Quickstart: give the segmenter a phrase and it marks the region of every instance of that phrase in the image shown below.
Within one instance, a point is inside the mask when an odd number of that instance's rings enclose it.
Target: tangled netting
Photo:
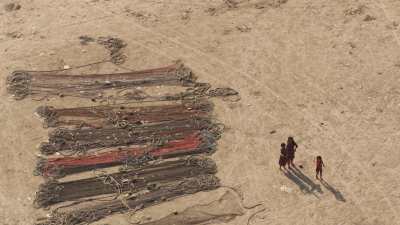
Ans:
[[[187,101],[180,103],[174,103],[166,105],[132,107],[121,105],[98,106],[88,107],[66,108],[57,108],[46,106],[42,106],[37,109],[36,112],[40,117],[44,119],[44,127],[57,127],[61,126],[66,127],[93,127],[97,128],[106,127],[114,127],[123,128],[129,126],[136,126],[145,123],[157,123],[166,121],[181,120],[192,118],[209,118],[213,107],[212,103],[205,100],[200,100],[196,101]]]
[[[35,111],[43,120],[43,126],[51,129],[48,140],[40,145],[41,154],[34,174],[46,177],[46,182],[40,186],[35,199],[35,206],[41,208],[56,208],[46,220],[36,224],[41,225],[79,225],[92,223],[115,213],[121,213],[131,210],[137,210],[182,196],[202,191],[214,190],[220,186],[218,179],[215,175],[217,171],[216,164],[206,156],[216,150],[217,143],[226,127],[212,117],[213,105],[209,98],[220,97],[224,100],[239,100],[239,93],[231,88],[212,88],[210,84],[197,82],[191,70],[178,61],[171,66],[131,72],[111,74],[67,75],[54,71],[15,71],[7,79],[7,91],[19,100],[29,97],[35,100],[41,100],[52,96],[85,98],[105,105],[69,108],[57,108],[43,105]],[[182,215],[175,215],[148,224],[193,224],[215,220],[229,220],[243,212],[214,213],[198,206],[184,211]],[[110,52],[111,63],[122,64],[127,57],[122,53],[127,44],[120,39],[109,37],[91,38],[82,35],[81,44],[97,41]],[[56,180],[65,176],[90,171],[94,172],[86,178],[72,176],[64,180]],[[213,209],[226,200],[222,199],[214,203],[210,203],[207,207]],[[107,197],[112,199],[103,200]]]
[[[154,101],[167,101],[190,100],[198,99],[204,97],[221,97],[238,96],[238,92],[231,88],[218,88],[212,89],[210,84],[195,82],[196,78],[190,69],[184,66],[180,61],[172,65],[164,67],[133,72],[110,74],[65,75],[63,75],[52,72],[28,71],[14,71],[7,79],[7,91],[17,100],[21,100],[28,96],[41,99],[48,97],[55,96],[63,97],[66,96],[84,98],[88,98],[93,101],[100,100],[121,100],[133,102]],[[189,87],[184,91],[173,94],[151,95],[137,88],[148,86],[160,86],[160,85]],[[111,41],[110,45],[113,45]]]
[[[137,195],[132,195],[122,200],[121,199],[117,199],[106,202],[102,202],[73,210],[72,211],[64,212],[55,211],[46,221],[37,223],[37,225],[76,225],[94,222],[113,214],[118,213],[125,212],[131,209],[140,209],[189,194],[192,194],[201,191],[213,190],[220,186],[218,177],[209,174],[207,175],[201,175],[188,178],[182,180],[178,180],[162,185],[157,188],[148,191]]]
[[[188,119],[190,120],[174,121],[169,121],[158,124],[143,125],[139,126],[123,128],[109,128],[97,129],[93,128],[79,129],[73,129],[59,128],[49,133],[49,142],[45,142],[41,144],[40,149],[43,154],[48,155],[57,152],[69,150],[77,152],[85,152],[89,149],[120,146],[127,146],[137,144],[143,144],[151,142],[160,145],[168,141],[185,138],[184,137],[196,131],[209,131],[209,135],[213,135],[217,140],[222,132],[220,125],[206,119]]]
[[[105,91],[110,90],[114,91],[137,87],[165,85],[193,85],[195,78],[190,69],[180,63],[165,67],[132,72],[112,74],[99,74],[77,75],[66,75],[54,74],[54,72],[16,71],[7,78],[7,89],[9,93],[13,95],[16,100],[21,100],[28,96],[37,97],[60,96],[60,97],[67,96],[95,99],[101,99],[107,97]],[[147,96],[128,95],[116,96],[113,98],[120,99],[126,99],[141,100]]]
[[[39,207],[46,207],[56,203],[67,201],[73,201],[89,197],[100,195],[127,192],[133,193],[140,192],[144,190],[155,190],[170,182],[174,182],[203,174],[212,174],[216,172],[216,165],[211,159],[190,158],[189,160],[179,159],[171,161],[167,161],[157,164],[144,166],[139,169],[135,169],[109,174],[98,174],[94,177],[85,179],[63,182],[51,181],[41,185],[36,195],[35,203]]]
[[[121,150],[117,149],[101,153],[51,158],[39,158],[36,169],[36,175],[41,175],[47,177],[59,178],[63,176],[86,171],[120,165],[127,169],[140,167],[156,160],[165,159],[190,155],[194,155],[204,153],[211,153],[215,150],[216,142],[213,135],[206,131],[192,133],[191,134],[182,139],[174,140],[167,142],[160,146],[150,146],[129,148]]]

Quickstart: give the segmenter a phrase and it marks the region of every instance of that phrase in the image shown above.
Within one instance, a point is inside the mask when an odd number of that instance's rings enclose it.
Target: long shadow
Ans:
[[[300,170],[296,167],[295,166],[292,170],[294,174],[302,180],[311,187],[311,191],[313,191],[315,190],[320,193],[323,193],[320,185],[315,183],[308,177],[304,174],[303,174],[301,170]]]
[[[322,180],[321,182],[324,187],[331,192],[335,196],[336,200],[344,202],[346,202],[346,200],[340,191],[337,190],[328,183],[326,181]]]
[[[314,191],[314,190],[318,190],[318,192],[322,193],[322,191],[318,184],[317,186],[316,184],[313,186],[310,185],[301,178],[298,176],[297,176],[295,172],[291,170],[289,170],[284,172],[284,175],[298,186],[300,190],[304,193],[308,194],[312,194],[317,198],[319,199],[319,197]],[[319,187],[320,188],[315,188],[315,187]],[[305,176],[304,173],[303,176]]]
[[[302,192],[309,192],[309,189],[307,185],[300,179],[296,176],[290,171],[284,171],[284,175],[296,184]]]

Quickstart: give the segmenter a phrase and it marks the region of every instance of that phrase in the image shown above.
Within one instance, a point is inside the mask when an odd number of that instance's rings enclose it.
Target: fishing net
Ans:
[[[105,97],[105,90],[111,90],[115,91],[130,88],[148,86],[169,85],[180,86],[193,85],[195,78],[190,69],[179,63],[172,65],[165,67],[147,70],[132,72],[112,74],[99,74],[77,75],[65,75],[55,74],[51,72],[17,71],[13,72],[7,79],[7,89],[9,93],[13,95],[16,100],[21,100],[28,96],[37,97],[60,96],[71,96],[95,99],[101,99]],[[126,96],[113,96],[118,99],[135,99],[135,96],[124,95]]]
[[[42,143],[40,147],[41,152],[46,155],[61,151],[70,150],[78,152],[86,152],[88,149],[121,146],[138,145],[148,143],[166,142],[172,140],[181,139],[195,131],[203,130],[207,130],[211,132],[211,134],[215,133],[215,136],[220,135],[222,127],[206,119],[188,119],[190,120],[173,121],[169,121],[158,124],[143,125],[132,127],[131,126],[124,128],[107,128],[97,129],[93,128],[77,129],[58,128],[49,134],[49,142]]]
[[[211,159],[190,158],[192,159],[178,159],[171,161],[167,161],[157,164],[151,165],[147,165],[135,170],[136,169],[109,174],[99,174],[95,177],[84,179],[65,182],[50,181],[41,185],[36,195],[35,203],[37,207],[46,207],[56,203],[67,201],[72,201],[84,198],[100,195],[125,192],[129,191],[131,193],[147,190],[157,189],[162,186],[168,183],[203,174],[211,174],[216,172],[216,165]]]
[[[211,103],[204,100],[194,101],[164,105],[153,106],[131,107],[121,105],[109,106],[77,107],[79,108],[63,108],[57,109],[52,107],[44,106],[39,107],[35,112],[44,119],[44,127],[50,127],[68,126],[77,127],[94,127],[98,128],[103,127],[117,127],[136,126],[145,123],[154,123],[166,121],[179,120],[193,118],[207,118],[213,107]]]
[[[219,187],[219,181],[217,177],[213,175],[200,175],[198,176],[175,181],[161,186],[154,190],[150,190],[137,195],[131,195],[122,200],[118,199],[106,202],[103,202],[65,212],[55,211],[51,215],[46,221],[37,223],[37,225],[72,225],[85,224],[97,221],[110,215],[117,213],[121,213],[129,211],[131,209],[135,209],[139,210],[152,205],[159,204],[165,201],[171,200],[188,194],[193,194],[200,191],[204,191],[213,190]]]
[[[197,132],[189,135],[183,139],[170,141],[161,146],[154,146],[140,147],[109,151],[95,154],[59,157],[55,158],[42,158],[38,161],[36,169],[36,175],[42,175],[46,177],[50,177],[59,178],[66,175],[103,168],[120,165],[124,165],[126,167],[137,167],[158,159],[164,159],[181,156],[205,153],[212,153],[215,147],[215,140],[210,138],[210,135],[206,135],[207,131],[201,132],[202,133]]]
[[[107,101],[113,105],[69,108],[39,107],[36,112],[44,121],[44,127],[56,127],[49,134],[49,140],[40,145],[40,151],[44,156],[40,157],[35,173],[48,178],[47,182],[41,185],[36,195],[35,204],[39,208],[60,205],[47,220],[36,225],[80,225],[94,222],[115,213],[122,213],[132,209],[137,210],[182,196],[202,191],[213,190],[220,186],[216,173],[216,166],[212,159],[193,157],[193,155],[212,153],[216,148],[216,143],[224,130],[224,125],[213,120],[211,116],[213,106],[207,99],[217,97],[228,100],[230,96],[239,97],[239,93],[231,88],[212,88],[210,84],[197,82],[191,70],[178,61],[176,64],[160,68],[131,72],[112,74],[67,75],[51,71],[14,71],[7,79],[7,90],[17,101],[29,97],[33,99],[43,99],[51,96],[88,98],[94,101]],[[205,206],[195,206],[184,211],[147,224],[147,225],[170,224],[196,224],[211,221],[227,221],[243,213],[233,204],[229,205],[226,195],[220,199]],[[96,40],[110,52],[111,63],[123,64],[126,56],[121,52],[127,44],[119,38],[101,37]],[[60,181],[55,179],[68,175],[93,170],[93,176],[88,178],[68,181]],[[118,172],[108,173],[98,171],[98,169],[120,165]],[[143,103],[151,101],[152,106],[127,106],[128,103]],[[99,201],[104,196],[113,198],[107,201]],[[81,38],[85,43],[94,39]],[[157,93],[150,94],[154,89]],[[225,205],[226,210],[220,206]]]

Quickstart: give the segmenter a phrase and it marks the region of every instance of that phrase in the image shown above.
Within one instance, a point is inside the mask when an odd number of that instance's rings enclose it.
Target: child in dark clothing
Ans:
[[[286,148],[286,152],[288,168],[291,169],[291,166],[295,166],[293,162],[295,157],[295,154],[296,150],[298,147],[297,143],[294,141],[293,137],[288,137]]]
[[[316,159],[316,179],[318,179],[320,178],[322,180],[323,180],[322,175],[322,168],[326,166],[324,164],[321,156],[317,156]],[[319,174],[319,178],[318,178],[318,176]]]
[[[285,143],[281,143],[280,155],[279,162],[280,169],[282,169],[282,165],[284,169],[286,169],[285,166],[287,162],[286,148],[286,144]]]

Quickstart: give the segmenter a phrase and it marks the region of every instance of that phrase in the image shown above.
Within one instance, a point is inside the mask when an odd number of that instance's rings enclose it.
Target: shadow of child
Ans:
[[[322,185],[328,190],[335,196],[336,200],[344,202],[346,202],[345,198],[344,197],[341,192],[337,190],[324,180],[321,180]]]
[[[311,191],[317,190],[316,191],[319,193],[323,193],[323,192],[320,185],[315,183],[300,170],[296,167],[294,167],[292,171],[293,171],[294,174],[302,180],[308,185],[311,187]]]

